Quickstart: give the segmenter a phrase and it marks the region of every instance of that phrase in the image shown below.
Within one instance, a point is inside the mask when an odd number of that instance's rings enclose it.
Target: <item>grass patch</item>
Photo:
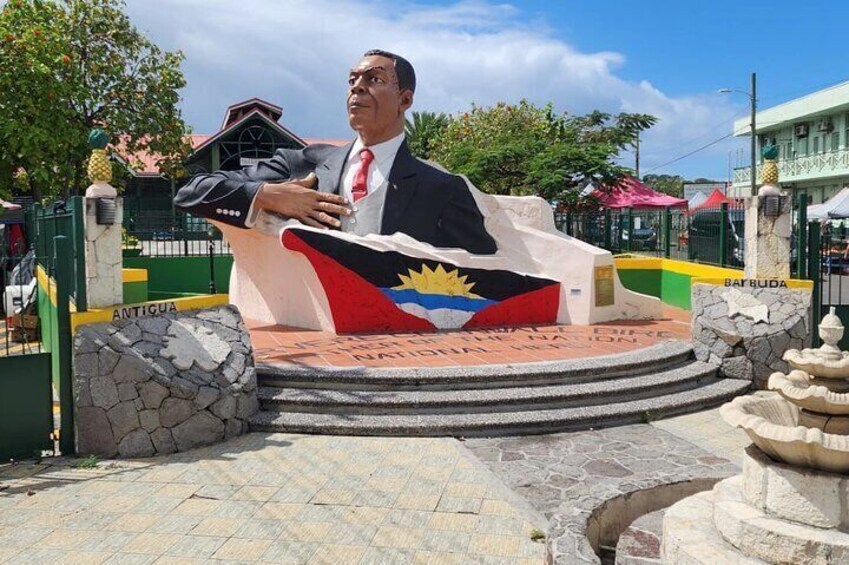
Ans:
[[[544,540],[546,538],[546,534],[542,531],[536,528],[535,528],[530,531],[530,539],[535,542],[539,542]]]
[[[95,455],[90,455],[86,457],[77,461],[75,467],[79,469],[92,469],[97,468],[99,464],[99,458]]]

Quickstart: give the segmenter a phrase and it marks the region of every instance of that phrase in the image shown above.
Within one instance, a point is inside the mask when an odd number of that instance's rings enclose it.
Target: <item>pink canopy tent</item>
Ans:
[[[634,177],[626,177],[608,191],[594,190],[593,194],[597,197],[602,207],[614,209],[626,208],[631,207],[641,209],[649,208],[686,207],[688,203],[686,199],[678,198],[656,192]]]
[[[697,206],[689,211],[693,212],[697,210],[711,208],[716,208],[720,207],[722,203],[727,203],[730,205],[735,204],[735,200],[723,194],[719,189],[715,189],[708,197],[707,199]]]

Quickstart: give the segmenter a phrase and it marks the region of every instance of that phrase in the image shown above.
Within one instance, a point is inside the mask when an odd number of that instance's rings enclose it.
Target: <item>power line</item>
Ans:
[[[735,136],[743,132],[749,126],[747,125],[739,130],[738,130],[714,140],[702,146],[687,153],[660,165],[655,166],[642,173],[646,174],[675,163],[706,149],[730,137]],[[732,117],[719,122],[712,126],[702,134],[684,143],[685,145],[702,138],[714,131],[731,120],[738,121]],[[758,122],[758,128],[773,125],[783,122],[777,121]],[[842,82],[830,82],[818,87],[810,87],[817,91],[828,86],[836,86]],[[760,100],[770,100],[794,94],[780,94],[758,99]],[[810,88],[797,93],[810,92]]]
[[[695,154],[716,144],[728,138],[732,137],[735,134],[732,132],[694,150],[672,160],[657,166],[653,167],[645,172],[644,174],[649,173],[655,170],[668,166]]]
[[[729,133],[683,155],[665,163],[653,167],[647,170],[644,174],[651,172],[660,168],[662,168],[691,156],[720,142],[742,132],[745,128]]]

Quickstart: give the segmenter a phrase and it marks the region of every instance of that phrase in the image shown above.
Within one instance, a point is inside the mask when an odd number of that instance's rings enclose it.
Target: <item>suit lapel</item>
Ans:
[[[318,189],[320,192],[333,193],[339,193],[339,190],[343,169],[349,153],[353,145],[353,141],[335,151],[322,163],[316,167],[316,174],[318,181]]]
[[[389,175],[380,234],[388,235],[400,230],[401,226],[401,221],[414,196],[418,186],[417,172],[418,168],[418,162],[409,151],[405,140],[399,148]]]

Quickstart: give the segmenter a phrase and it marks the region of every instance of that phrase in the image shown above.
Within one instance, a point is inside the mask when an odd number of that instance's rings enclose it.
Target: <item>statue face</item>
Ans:
[[[348,80],[349,86],[347,100],[348,117],[350,126],[359,133],[367,144],[377,143],[393,137],[403,131],[405,110],[412,104],[412,94],[410,90],[400,91],[393,60],[382,56],[369,56],[364,58],[350,71]]]

